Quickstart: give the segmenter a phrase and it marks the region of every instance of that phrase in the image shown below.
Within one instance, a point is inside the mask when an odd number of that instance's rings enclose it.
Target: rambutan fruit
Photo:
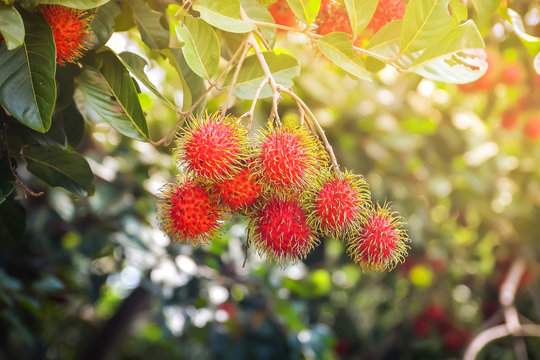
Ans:
[[[279,127],[275,127],[269,124],[267,130],[260,132],[257,141],[257,145],[254,150],[254,172],[264,188],[279,193],[304,189],[319,168],[327,159],[318,140],[305,129],[290,123],[286,123]]]
[[[355,229],[359,223],[370,202],[370,193],[365,179],[361,176],[352,174],[351,172],[339,173],[323,170],[320,173],[309,187],[305,194],[306,207],[308,214],[308,222],[312,228],[318,230],[323,235],[336,237],[346,235]]]
[[[323,0],[318,14],[314,22],[317,26],[316,33],[322,35],[337,31],[352,34],[352,30],[346,8],[343,1],[335,0]]]
[[[348,253],[353,259],[355,263],[359,263],[362,269],[374,270],[381,271],[393,269],[397,264],[403,261],[409,247],[407,243],[409,239],[403,227],[400,216],[397,212],[393,212],[388,204],[381,207],[378,203],[370,209],[362,220],[360,230],[349,240]]]
[[[268,8],[268,10],[272,16],[276,24],[291,27],[295,27],[298,21],[294,13],[288,4],[286,0],[278,0],[271,4]],[[283,31],[285,30],[278,29],[278,31]]]
[[[223,180],[214,184],[214,188],[222,203],[232,211],[245,210],[259,198],[261,194],[261,185],[254,180],[252,172],[248,166],[243,168],[230,179]]]
[[[518,118],[519,114],[517,110],[513,108],[509,108],[502,113],[501,118],[501,126],[506,129],[511,129],[515,128],[518,123]]]
[[[306,215],[299,200],[294,197],[284,197],[276,196],[263,203],[249,215],[250,220],[251,240],[256,250],[261,256],[264,255],[271,261],[284,265],[291,263],[296,263],[305,257],[314,246],[318,244],[318,240],[307,223]]]
[[[379,0],[377,7],[373,16],[367,28],[372,30],[375,34],[378,30],[391,21],[403,19],[406,8],[406,3],[402,0]]]
[[[525,134],[528,138],[532,139],[536,139],[540,138],[540,117],[530,117],[527,121],[527,123],[525,127]]]
[[[61,65],[68,63],[74,63],[81,58],[90,38],[90,26],[93,16],[86,11],[66,7],[59,5],[41,5],[38,9],[51,28],[56,46],[56,55],[57,63]]]
[[[199,120],[194,117],[190,119],[183,133],[179,138],[177,144],[177,162],[187,173],[214,181],[229,179],[238,171],[242,161],[247,157],[246,147],[247,133],[232,117],[221,118],[217,113],[212,115],[206,114]]]
[[[166,184],[161,191],[162,196],[158,203],[158,215],[160,228],[174,240],[184,243],[190,243],[193,245],[205,245],[215,233],[220,226],[220,222],[223,218],[222,211],[215,196],[210,193],[206,188],[199,183],[191,179],[180,181],[176,184],[172,183]]]
[[[501,71],[500,78],[501,82],[509,86],[513,86],[518,84],[522,81],[524,77],[523,75],[523,71],[519,65],[515,63],[508,63]]]

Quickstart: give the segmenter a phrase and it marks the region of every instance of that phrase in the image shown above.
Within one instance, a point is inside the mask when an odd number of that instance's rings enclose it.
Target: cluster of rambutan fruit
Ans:
[[[331,166],[321,143],[312,133],[302,126],[287,122],[270,123],[251,140],[248,132],[240,123],[240,119],[216,113],[212,115],[205,114],[199,119],[192,117],[178,138],[175,157],[180,170],[177,183],[170,183],[163,187],[158,207],[160,226],[172,239],[195,245],[203,245],[209,242],[222,223],[227,213],[245,215],[249,221],[247,246],[252,245],[260,255],[283,266],[303,259],[319,242],[319,238],[327,237],[343,240],[347,245],[348,253],[363,269],[384,270],[390,269],[403,260],[408,248],[408,238],[398,215],[387,205],[372,204],[367,183],[363,177],[347,171],[343,172]]]

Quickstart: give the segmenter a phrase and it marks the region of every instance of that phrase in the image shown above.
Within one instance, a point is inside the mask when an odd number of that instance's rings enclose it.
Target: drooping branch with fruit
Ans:
[[[308,52],[320,53],[352,75],[367,80],[386,63],[403,72],[413,71],[438,80],[463,83],[478,78],[485,70],[482,39],[474,23],[453,2],[449,9],[445,2],[412,0],[406,4],[401,0],[383,1],[276,1],[268,9],[256,0],[228,1],[187,1],[168,7],[170,32],[154,22],[159,15],[139,0],[129,4],[144,44],[167,58],[177,69],[183,83],[183,105],[179,106],[158,91],[143,72],[144,61],[131,53],[116,54],[104,45],[113,31],[120,1],[96,1],[97,9],[76,2],[66,2],[79,10],[57,5],[21,5],[23,26],[28,11],[42,14],[53,29],[47,37],[56,43],[56,61],[60,66],[58,76],[64,73],[78,74],[75,83],[79,95],[74,103],[67,94],[68,110],[73,111],[83,105],[126,136],[156,144],[168,144],[187,117],[189,123],[178,137],[176,158],[181,174],[178,183],[165,186],[160,209],[161,228],[176,240],[198,244],[207,243],[228,211],[245,213],[249,220],[249,240],[258,252],[281,264],[293,263],[305,257],[323,235],[346,241],[351,256],[365,268],[381,270],[393,268],[406,254],[408,238],[402,226],[400,216],[387,205],[372,204],[367,184],[362,176],[342,171],[323,129],[310,108],[292,89],[292,80],[301,70],[294,56],[274,52],[276,34],[296,33],[305,36]],[[40,44],[32,42],[39,30],[24,25],[18,33],[9,33],[0,63],[12,69],[16,65],[11,55],[26,50],[21,61],[30,64],[30,82],[26,95],[39,100],[34,86],[40,77],[54,76],[56,68],[50,64],[47,70],[32,56]],[[136,99],[136,85],[129,73],[178,114],[178,121],[161,140],[151,140],[144,114]],[[19,121],[35,130],[46,134],[51,125],[52,106],[35,101],[31,112],[21,112],[12,95],[4,91],[1,100],[7,111]],[[266,126],[254,137],[249,135],[258,99],[271,97],[271,109]],[[227,87],[225,103],[217,113],[209,114],[201,107],[213,91]],[[298,121],[281,122],[278,106],[284,95],[290,97],[298,109]],[[220,66],[221,52],[218,34],[224,38],[237,33],[241,38],[224,65]],[[47,180],[52,185],[78,187],[86,193],[93,192],[90,175],[66,183],[60,175]],[[249,110],[238,118],[227,113],[233,97],[252,100]],[[83,162],[69,149],[53,148],[49,161],[52,168],[56,152],[66,151],[66,155]],[[18,5],[7,8],[16,17],[20,17]],[[14,79],[6,78],[0,83],[8,89]],[[62,108],[55,108],[54,115],[62,116]],[[78,63],[80,68],[63,66],[68,63]]]

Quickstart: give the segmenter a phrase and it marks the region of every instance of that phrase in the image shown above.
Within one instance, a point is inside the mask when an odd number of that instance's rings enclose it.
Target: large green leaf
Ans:
[[[168,47],[169,43],[169,31],[162,26],[160,21],[163,15],[162,13],[152,10],[146,6],[143,0],[130,0],[128,3],[131,7],[133,11],[133,19],[141,35],[142,41],[149,47],[155,49],[162,49]]]
[[[90,41],[91,45],[90,48],[98,48],[105,44],[109,39],[114,31],[115,18],[121,11],[121,7],[118,3],[114,2],[110,2],[102,6],[100,6],[92,20],[91,26],[90,28],[94,36],[91,37]]]
[[[38,146],[30,146],[23,149],[23,154],[27,162],[27,167],[30,172],[51,186],[60,186],[78,195],[83,196],[91,195],[94,191],[94,187],[93,183],[94,176],[86,159],[80,155],[54,146],[48,146],[44,147]]]
[[[316,43],[319,49],[327,58],[346,71],[359,78],[369,80],[370,78],[370,73],[365,68],[360,57],[355,54],[353,50],[353,45],[349,37],[351,35],[343,32],[332,32],[318,39]]]
[[[171,64],[176,69],[182,83],[183,101],[182,109],[185,111],[189,109],[193,103],[195,101],[207,90],[203,79],[193,72],[187,64],[181,49],[177,48],[170,48],[163,51],[168,58]],[[205,105],[205,101],[202,101],[198,107],[194,110],[201,112]]]
[[[255,25],[242,21],[240,18],[240,0],[228,0],[224,1],[206,0],[198,0],[193,7],[195,10],[200,12],[200,17],[209,24],[226,31],[236,33],[245,33],[255,29]]]
[[[7,50],[5,44],[0,44],[0,103],[20,122],[33,129],[40,132],[46,132],[51,124],[51,118],[56,98],[55,74],[56,70],[56,51],[51,29],[45,20],[40,15],[24,13],[23,17],[26,33],[23,45],[13,50]]]
[[[367,26],[371,20],[374,14],[378,4],[378,0],[344,0],[352,29],[355,37],[363,31]]]
[[[56,121],[57,120],[61,122],[65,133],[67,142],[73,147],[75,147],[80,143],[82,139],[84,134],[85,126],[84,120],[82,116],[76,106],[73,100],[69,105],[60,111],[56,112],[54,116]]]
[[[436,44],[440,42],[457,24],[448,11],[448,6],[449,0],[410,0],[405,11],[399,45],[400,49],[400,54],[405,54],[415,52]]]
[[[24,40],[25,33],[24,24],[21,16],[17,10],[11,6],[6,5],[0,2],[0,33],[3,37],[6,44],[8,50],[12,50],[22,45]]]
[[[241,5],[244,10],[249,18],[251,19],[268,23],[274,23],[274,19],[268,10],[260,3],[256,0],[241,0]],[[273,47],[275,42],[276,36],[276,29],[271,27],[260,27],[259,30],[261,34],[267,41],[270,46]]]
[[[187,14],[184,19],[184,26],[176,25],[177,36],[184,44],[182,51],[188,65],[196,74],[203,78],[208,80],[212,78],[218,69],[220,57],[220,49],[219,40],[213,28],[200,18],[194,18]]]
[[[103,64],[97,69],[87,65],[77,80],[78,87],[84,97],[86,104],[102,119],[103,119],[120,132],[125,135],[138,140],[145,141],[149,140],[149,135],[145,117],[138,99],[137,91],[132,79],[127,70],[122,64],[115,54],[110,51],[106,51],[99,54],[99,59]]]
[[[252,99],[258,87],[264,79],[265,75],[263,71],[256,55],[251,55],[246,58],[240,71],[238,77],[234,91],[234,95],[243,99]],[[285,54],[276,54],[272,52],[264,52],[264,57],[276,82],[281,85],[287,88],[292,87],[293,83],[292,79],[300,74],[300,67],[297,60],[292,56]],[[266,83],[261,92],[259,98],[272,97],[272,92],[270,86]],[[225,82],[229,86],[232,79],[232,73],[230,73]]]
[[[484,42],[474,22],[469,20],[455,29],[443,39],[439,45],[428,48],[412,63],[413,71],[423,76],[436,80],[452,83],[464,83],[474,81],[484,74],[487,69],[486,54],[484,50]]]
[[[493,15],[497,10],[502,0],[471,0],[471,2],[476,11],[476,21],[478,25],[482,28],[487,27],[491,28],[490,23],[491,19]]]
[[[399,55],[399,41],[401,33],[402,21],[398,20],[389,23],[384,26],[373,36],[371,40],[365,48],[370,51],[390,59],[395,58]]]
[[[7,197],[11,194],[14,188],[14,177],[11,171],[9,163],[8,154],[6,153],[0,153],[1,157],[0,158],[0,204],[5,201]]]
[[[72,8],[81,9],[90,9],[95,8],[101,5],[107,4],[110,0],[34,0],[36,4],[49,4],[60,5]]]
[[[145,59],[138,55],[134,53],[128,52],[123,52],[118,55],[120,60],[124,65],[131,73],[136,78],[150,91],[160,100],[166,105],[173,110],[176,110],[176,105],[168,99],[164,97],[151,81],[148,78],[145,72],[144,73],[144,68],[148,65]]]
[[[304,24],[309,25],[313,22],[319,11],[321,4],[321,0],[286,0],[291,9],[298,19],[300,19]]]

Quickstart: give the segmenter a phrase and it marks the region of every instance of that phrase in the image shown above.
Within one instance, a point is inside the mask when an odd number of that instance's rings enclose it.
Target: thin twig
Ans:
[[[251,23],[257,26],[264,27],[269,27],[289,31],[303,34],[311,38],[315,39],[319,39],[323,37],[323,35],[316,34],[309,31],[287,26],[277,24],[258,21],[247,17],[242,19],[245,21]],[[398,59],[389,58],[368,50],[357,46],[353,45],[353,49],[358,52],[372,57],[388,63]],[[389,64],[395,67],[397,65]]]
[[[250,48],[250,47],[247,41],[247,37],[243,39],[243,40],[239,48],[242,48],[243,50],[241,55],[236,66],[235,72],[234,72],[226,99],[221,109],[222,115],[224,116],[229,108],[229,104],[231,100],[233,92],[240,70]]]
[[[208,94],[221,80],[229,70],[232,65],[243,49],[244,47],[240,46],[226,64],[220,74],[215,78],[214,82],[209,82],[209,86],[199,97],[191,106],[187,111],[179,111],[179,118],[176,123],[170,131],[164,137],[157,141],[149,141],[153,146],[163,145],[168,146],[172,140],[177,129],[184,121],[187,117],[191,115],[198,105],[205,99]]]
[[[474,360],[480,351],[491,341],[510,335],[519,337],[526,336],[540,337],[540,325],[532,324],[522,324],[520,321],[520,315],[514,304],[516,293],[523,274],[526,269],[526,264],[524,258],[518,258],[513,263],[500,289],[499,300],[502,305],[505,323],[500,325],[493,326],[480,332],[471,342],[466,349],[463,360]],[[518,343],[515,347],[517,358],[524,358],[523,353],[523,343]]]
[[[274,117],[279,120],[278,108],[278,104],[281,99],[280,93],[278,89],[278,85],[275,80],[270,69],[261,49],[260,48],[258,43],[253,34],[250,34],[248,40],[251,46],[254,50],[263,71],[267,79],[273,94],[272,99],[272,110],[269,117],[271,121]]]
[[[247,112],[240,117],[244,118],[248,118],[247,130],[249,131],[251,128],[255,109],[257,102],[258,99],[263,88],[268,82],[268,78],[266,76],[261,82],[257,88],[250,108],[248,112]]]
[[[294,101],[302,107],[312,121],[313,124],[317,130],[328,154],[330,158],[332,165],[336,171],[339,171],[339,165],[335,156],[333,149],[328,140],[325,134],[323,129],[317,120],[315,116],[309,107],[305,103],[302,99],[291,90],[287,89],[280,85],[278,85],[278,91],[288,94]]]

